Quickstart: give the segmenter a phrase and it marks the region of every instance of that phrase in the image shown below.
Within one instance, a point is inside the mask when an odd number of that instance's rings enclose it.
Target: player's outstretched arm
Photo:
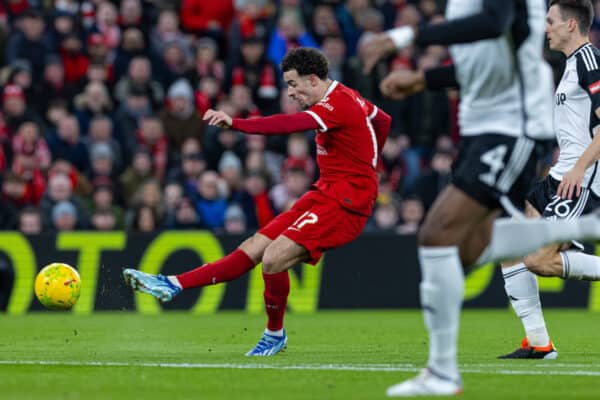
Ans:
[[[245,133],[265,135],[285,135],[315,129],[321,128],[316,120],[306,112],[300,112],[293,114],[278,114],[266,117],[252,118],[247,119],[235,118],[232,121],[232,128]]]
[[[474,42],[474,41],[499,37],[510,26],[515,14],[515,7],[513,1],[483,0],[481,12],[461,18],[442,23],[432,24],[418,30],[408,26],[399,27],[374,36],[370,39],[364,41],[359,49],[359,54],[363,62],[364,73],[368,73],[379,60],[386,55],[415,43],[420,46],[434,45],[445,45]]]

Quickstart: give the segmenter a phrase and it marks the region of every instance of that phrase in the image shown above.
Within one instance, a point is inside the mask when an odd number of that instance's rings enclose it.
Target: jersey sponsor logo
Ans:
[[[329,97],[326,97],[316,104],[323,107],[329,111],[331,112],[335,109],[334,108],[328,101],[329,101]]]
[[[316,149],[317,155],[321,155],[323,156],[328,155],[328,153],[326,149],[321,145],[317,144],[317,148]]]
[[[599,92],[600,92],[600,80],[597,81],[589,85],[588,88],[591,94],[595,94]]]
[[[564,93],[556,93],[556,104],[557,106],[564,105],[566,101],[566,94]]]

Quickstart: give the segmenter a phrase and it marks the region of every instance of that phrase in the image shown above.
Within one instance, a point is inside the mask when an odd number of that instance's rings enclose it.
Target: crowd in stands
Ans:
[[[389,71],[399,68],[425,68],[451,62],[445,47],[409,48],[382,61],[366,76],[356,54],[359,43],[372,34],[395,26],[434,23],[443,19],[444,0],[313,0],[119,0],[9,0],[0,2],[0,140],[0,229],[17,229],[27,234],[77,229],[151,231],[162,229],[208,229],[218,233],[240,234],[260,228],[295,202],[318,177],[312,131],[286,136],[253,136],[206,126],[200,117],[210,107],[240,118],[301,111],[288,97],[278,67],[286,51],[297,46],[319,47],[330,61],[330,77],[356,89],[395,118],[391,134],[383,150],[380,192],[373,215],[365,230],[414,234],[437,194],[448,184],[458,136],[456,92],[427,91],[398,102],[384,99],[377,85]],[[594,41],[600,22],[594,22]]]

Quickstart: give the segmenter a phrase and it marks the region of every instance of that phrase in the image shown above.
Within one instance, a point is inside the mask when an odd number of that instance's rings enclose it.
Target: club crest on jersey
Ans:
[[[600,92],[600,80],[597,81],[589,85],[588,88],[591,94],[595,94],[599,92]]]

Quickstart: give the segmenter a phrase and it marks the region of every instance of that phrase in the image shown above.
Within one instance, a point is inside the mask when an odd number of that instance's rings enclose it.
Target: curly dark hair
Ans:
[[[282,72],[286,72],[292,70],[296,70],[299,76],[304,76],[314,74],[323,80],[327,78],[328,74],[328,62],[324,55],[321,52],[314,48],[300,47],[289,51],[282,60],[281,67]]]
[[[587,35],[591,27],[594,16],[594,8],[592,2],[589,0],[551,0],[549,5],[550,7],[557,5],[560,9],[563,20],[569,18],[574,18],[578,24],[581,35]]]

